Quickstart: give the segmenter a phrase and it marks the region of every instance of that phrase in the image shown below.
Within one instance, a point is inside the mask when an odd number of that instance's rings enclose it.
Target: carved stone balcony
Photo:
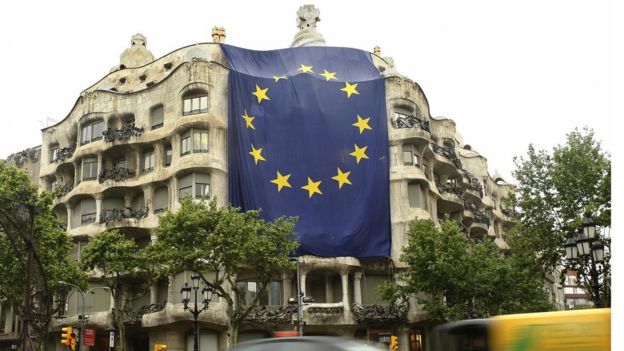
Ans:
[[[125,180],[131,178],[135,176],[135,171],[131,169],[120,167],[114,167],[110,169],[106,169],[101,172],[99,176],[99,182],[102,183],[107,180],[111,179],[115,181],[120,181]]]
[[[436,144],[432,142],[430,145],[431,145],[433,151],[441,156],[450,160],[457,169],[462,169],[463,165],[462,162],[457,155],[454,149],[450,147],[441,146]]]
[[[429,122],[422,120],[414,116],[399,116],[401,117],[392,118],[392,126],[397,129],[408,128],[419,128],[428,132],[430,132],[430,126]]]
[[[100,217],[100,223],[106,224],[115,221],[119,221],[127,219],[139,219],[147,217],[148,211],[147,206],[139,210],[135,210],[125,207],[127,208],[118,208],[106,209],[102,210]]]
[[[376,305],[368,305],[352,304],[352,312],[354,319],[360,323],[369,323],[371,324],[387,322],[393,322],[398,323],[407,321],[407,314],[409,307],[408,302],[403,302],[398,304],[382,305],[374,304]]]
[[[319,315],[332,316],[343,315],[344,313],[344,307],[342,306],[312,306],[307,308],[307,313],[313,315]]]
[[[145,305],[135,309],[131,308],[127,308],[123,310],[124,320],[125,324],[130,325],[140,325],[142,317],[145,314],[157,312],[163,310],[166,304],[166,301],[161,303]],[[117,311],[113,308],[111,311],[114,315]]]
[[[133,125],[129,125],[123,127],[119,129],[112,129],[110,128],[102,132],[105,142],[112,142],[116,140],[120,141],[122,140],[126,140],[132,137],[136,137],[142,135],[144,131],[144,127],[136,127]]]
[[[297,307],[294,305],[290,305],[286,306],[258,306],[252,309],[242,322],[248,324],[274,325],[291,323],[293,316],[297,311]]]

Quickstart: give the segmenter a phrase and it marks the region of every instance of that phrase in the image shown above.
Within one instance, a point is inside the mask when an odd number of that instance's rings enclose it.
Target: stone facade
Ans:
[[[107,229],[118,228],[144,246],[157,239],[154,232],[161,212],[178,209],[180,197],[187,193],[196,197],[213,196],[221,206],[227,202],[227,117],[228,65],[219,44],[225,40],[225,29],[216,27],[211,31],[214,42],[186,46],[155,60],[147,49],[143,35],[134,35],[131,47],[122,54],[120,65],[81,94],[71,111],[62,121],[43,130],[38,181],[43,188],[60,190],[54,210],[78,244],[74,255],[78,260],[80,247],[92,236]],[[460,222],[468,238],[493,241],[504,251],[509,249],[504,237],[512,224],[503,200],[512,189],[501,177],[489,175],[486,158],[464,143],[452,119],[431,117],[426,96],[418,84],[397,72],[392,59],[382,57],[378,47],[371,59],[385,77],[389,138],[392,244],[390,257],[377,261],[361,260],[351,257],[324,258],[305,256],[301,258],[300,284],[303,292],[315,298],[315,302],[304,306],[305,333],[362,337],[375,340],[391,333],[399,336],[401,350],[418,350],[426,345],[430,323],[413,299],[402,304],[389,306],[380,300],[375,287],[391,278],[405,266],[399,259],[410,221],[416,218],[432,218],[435,222],[447,215]],[[150,350],[155,343],[165,343],[171,351],[189,350],[192,315],[182,309],[180,288],[191,275],[182,273],[169,281],[156,284],[149,295],[136,301],[126,313],[128,320],[129,350]],[[264,303],[241,330],[241,340],[270,335],[271,331],[291,329],[295,316],[287,300],[296,293],[297,276],[284,275],[276,278]],[[226,301],[212,301],[208,311],[200,315],[204,350],[226,350]],[[107,334],[112,329],[110,300],[104,292],[91,303],[89,324],[98,330],[96,349],[107,350]],[[303,6],[298,13],[299,29],[292,46],[324,44],[324,39],[316,30],[319,14],[317,9]],[[76,321],[77,302],[70,302],[69,317],[55,322],[54,329]],[[252,290],[254,276],[251,272],[238,277]]]

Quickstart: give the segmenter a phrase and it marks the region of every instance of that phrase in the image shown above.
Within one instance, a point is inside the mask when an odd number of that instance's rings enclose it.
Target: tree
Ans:
[[[535,253],[545,270],[551,270],[561,266],[565,255],[564,244],[567,238],[575,238],[586,214],[591,214],[596,224],[602,227],[611,227],[611,165],[610,156],[601,149],[600,142],[595,140],[593,130],[585,128],[581,132],[577,129],[566,135],[566,144],[554,147],[551,154],[543,150],[538,151],[530,144],[526,157],[515,157],[516,169],[513,174],[517,181],[516,194],[511,200],[511,204],[517,208],[519,213],[521,240],[526,251]],[[599,279],[601,283],[600,296],[591,296],[594,301],[599,298],[610,307],[610,288],[608,283],[610,275],[610,241],[603,237],[603,242],[606,247],[605,263]],[[579,261],[576,266],[577,274],[586,287],[586,291],[590,291],[590,266],[587,262]]]
[[[113,322],[118,335],[115,348],[121,351],[125,350],[125,311],[131,301],[142,297],[150,286],[152,274],[145,258],[144,251],[140,250],[133,239],[126,238],[123,233],[117,230],[109,230],[96,235],[83,249],[81,257],[81,266],[86,270],[94,270],[95,276],[100,278],[110,290],[114,303]]]
[[[217,207],[215,200],[208,202],[194,200],[187,197],[181,201],[181,208],[176,212],[167,212],[160,220],[157,230],[158,240],[148,248],[152,262],[159,263],[160,276],[168,276],[185,271],[191,271],[201,275],[202,280],[227,302],[229,346],[236,345],[239,325],[251,311],[271,280],[275,275],[292,269],[293,265],[287,258],[298,246],[293,231],[296,219],[281,217],[271,222],[260,219],[258,210],[243,212],[231,206]],[[237,275],[243,269],[255,272],[259,286],[255,299],[245,304],[244,296],[235,283]]]
[[[64,295],[65,289],[58,281],[67,281],[84,287],[85,277],[68,255],[73,243],[68,234],[63,230],[51,208],[55,197],[53,193],[43,191],[39,193],[36,185],[32,184],[27,174],[24,170],[9,165],[0,160],[0,298],[6,306],[12,306],[16,315],[21,317],[23,326],[20,337],[20,346],[22,350],[39,350],[45,348],[49,328],[52,316],[65,306],[63,302],[54,307],[54,296]]]
[[[418,302],[433,320],[446,321],[474,318],[482,318],[494,315],[548,310],[552,308],[544,291],[541,278],[523,267],[526,263],[522,256],[502,256],[499,249],[488,239],[481,242],[471,241],[461,232],[457,222],[447,219],[441,221],[441,227],[437,228],[431,220],[416,220],[412,222],[408,234],[408,244],[403,249],[401,260],[408,265],[408,270],[400,275],[399,283],[388,283],[381,289],[385,298],[391,301],[411,295],[415,295]]]

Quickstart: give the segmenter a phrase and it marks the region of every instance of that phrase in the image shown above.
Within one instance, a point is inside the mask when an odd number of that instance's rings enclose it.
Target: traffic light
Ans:
[[[63,344],[69,347],[71,347],[72,340],[72,336],[71,336],[73,332],[71,326],[67,327],[63,327],[62,329],[61,338],[61,344]]]
[[[390,339],[389,351],[398,351],[398,338],[399,337],[392,335]]]
[[[167,349],[167,345],[165,344],[154,344],[154,351],[165,351]]]

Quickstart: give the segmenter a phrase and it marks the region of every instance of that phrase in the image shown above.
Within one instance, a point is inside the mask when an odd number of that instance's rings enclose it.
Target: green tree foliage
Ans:
[[[118,335],[115,348],[122,351],[126,349],[125,340],[125,313],[130,301],[142,297],[150,286],[152,274],[142,249],[141,251],[133,239],[126,238],[119,230],[110,230],[96,235],[84,248],[81,255],[81,267],[86,270],[93,270],[94,276],[99,278],[110,290],[113,297],[114,305],[113,321]]]
[[[161,276],[170,276],[183,271],[192,271],[201,275],[203,281],[227,301],[227,312],[229,319],[229,345],[236,345],[239,325],[257,303],[259,298],[266,289],[268,284],[275,275],[292,269],[293,265],[287,258],[298,246],[293,231],[296,219],[290,218],[279,218],[272,222],[261,219],[257,211],[242,212],[237,208],[231,206],[217,207],[215,200],[207,202],[193,200],[188,197],[182,200],[180,209],[176,212],[168,212],[160,220],[157,230],[158,240],[148,248],[152,262],[156,263]],[[236,276],[243,270],[254,274],[260,285],[254,300],[244,302],[244,294],[236,287]]]
[[[22,350],[39,350],[46,345],[47,334],[52,316],[58,312],[57,307],[65,304],[54,304],[54,297],[64,293],[66,288],[58,283],[61,279],[84,287],[85,277],[68,255],[73,243],[51,210],[55,197],[53,193],[45,192],[39,193],[36,185],[32,184],[25,171],[0,161],[0,299],[5,307],[13,306],[14,310],[22,319],[23,323],[20,346]]]
[[[392,283],[385,285],[382,289],[385,298],[391,301],[414,294],[418,302],[433,320],[448,321],[472,318],[481,318],[495,315],[550,310],[552,307],[543,289],[543,278],[522,266],[529,264],[522,256],[503,256],[498,248],[489,240],[482,242],[471,241],[460,230],[455,221],[447,219],[441,222],[441,228],[437,228],[431,220],[415,220],[411,225],[408,235],[408,245],[404,247],[401,260],[408,265],[407,271],[402,274],[398,284]]]
[[[524,250],[535,253],[545,270],[551,270],[561,265],[565,252],[563,244],[568,237],[576,238],[585,213],[591,214],[597,225],[603,227],[611,227],[611,165],[610,156],[601,149],[600,142],[595,140],[593,130],[585,128],[581,131],[576,129],[567,135],[566,143],[555,147],[551,154],[543,150],[537,151],[530,145],[526,156],[515,158],[516,169],[513,174],[517,181],[516,195],[509,202],[519,210],[519,220],[521,224],[519,231],[522,237],[518,239]],[[606,249],[605,266],[600,278],[603,283],[609,280],[610,270],[610,241],[603,238]],[[580,278],[589,289],[589,264],[581,260],[576,268]],[[610,291],[609,284],[604,284],[601,288],[602,300],[610,304]]]

